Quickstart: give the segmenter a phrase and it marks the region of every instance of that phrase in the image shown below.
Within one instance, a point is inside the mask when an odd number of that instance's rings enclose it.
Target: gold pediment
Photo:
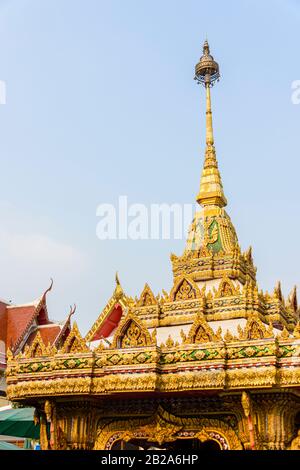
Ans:
[[[26,347],[25,346],[24,355],[27,358],[32,358],[44,356],[47,356],[48,351],[41,336],[39,331],[38,331],[31,345]]]
[[[222,341],[222,330],[220,327],[215,334],[211,327],[210,327],[203,314],[199,313],[196,318],[189,332],[187,338],[183,341],[188,344],[195,344],[212,342],[217,341]]]
[[[234,284],[230,278],[226,276],[222,279],[220,283],[217,291],[215,295],[215,298],[229,297],[239,295],[239,293],[240,293],[238,288],[236,288]]]
[[[146,283],[142,292],[136,304],[137,307],[145,307],[155,305],[159,304],[151,289],[147,283]]]
[[[176,279],[173,287],[170,293],[169,298],[169,302],[175,302],[177,301],[192,300],[204,297],[202,293],[197,285],[193,280],[193,279],[187,276],[182,276]]]
[[[137,318],[137,317],[133,312],[129,312],[124,318],[119,325],[115,333],[111,347],[112,348],[127,348],[140,347],[151,346],[155,344],[154,337],[156,335],[151,336],[148,330],[141,319]]]
[[[74,322],[73,326],[70,333],[66,339],[62,347],[59,352],[63,354],[68,353],[85,353],[90,352],[90,350],[87,345],[80,333],[76,322]]]
[[[247,318],[247,322],[245,328],[242,328],[239,324],[238,329],[238,339],[241,340],[257,339],[274,338],[273,327],[271,323],[268,327],[262,322],[257,313],[256,313]]]

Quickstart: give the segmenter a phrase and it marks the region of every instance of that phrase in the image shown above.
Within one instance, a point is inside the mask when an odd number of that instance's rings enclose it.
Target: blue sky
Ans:
[[[6,81],[7,103],[0,106],[0,147],[1,169],[0,205],[0,260],[2,270],[0,296],[17,303],[27,302],[39,296],[54,277],[54,289],[48,298],[50,317],[63,320],[71,303],[77,303],[77,321],[84,334],[104,306],[114,287],[114,274],[117,269],[124,289],[130,295],[138,295],[147,281],[156,292],[172,286],[170,252],[182,254],[184,240],[99,241],[96,236],[96,209],[99,203],[116,203],[120,195],[127,195],[129,203],[193,203],[198,189],[204,150],[204,93],[193,81],[194,66],[201,54],[203,40],[208,37],[213,55],[220,64],[222,79],[213,90],[213,107],[216,148],[230,215],[237,230],[242,249],[252,244],[260,287],[271,290],[277,280],[281,278],[286,294],[300,279],[300,251],[298,246],[300,185],[299,133],[300,107],[291,102],[291,83],[300,79],[299,52],[300,2],[296,0],[235,1],[163,0],[1,0],[0,5],[0,80]]]

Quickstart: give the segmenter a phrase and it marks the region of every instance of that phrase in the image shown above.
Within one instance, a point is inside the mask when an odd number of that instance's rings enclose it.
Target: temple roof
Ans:
[[[30,338],[31,345],[17,354],[8,351],[8,394],[11,399],[19,401],[54,396],[111,396],[115,394],[154,394],[199,391],[223,391],[259,388],[282,389],[300,387],[300,314],[295,287],[285,301],[279,282],[272,293],[259,291],[251,248],[242,253],[234,227],[224,208],[227,204],[218,167],[213,137],[210,87],[219,78],[219,67],[211,55],[207,41],[204,46],[204,54],[196,66],[196,80],[206,88],[206,149],[199,193],[196,199],[202,207],[193,220],[183,257],[171,256],[174,277],[171,290],[155,296],[147,283],[138,299],[125,295],[117,275],[114,292],[84,339],[75,324],[67,338],[55,347],[44,343],[53,340],[58,328],[48,324],[46,315],[39,317],[36,306],[23,306],[24,318],[23,331],[35,318],[46,321],[37,321],[35,335]]]
[[[9,348],[13,351],[23,349],[25,344],[31,344],[39,331],[46,344],[55,342],[70,326],[70,313],[64,323],[57,323],[50,320],[48,315],[46,299],[47,294],[52,288],[52,281],[50,287],[37,299],[29,303],[17,305],[8,304],[0,302],[0,339],[4,342],[6,349]]]
[[[15,349],[20,343],[26,332],[32,324],[36,316],[37,306],[33,304],[34,305],[7,307],[7,339],[8,345],[11,349]]]

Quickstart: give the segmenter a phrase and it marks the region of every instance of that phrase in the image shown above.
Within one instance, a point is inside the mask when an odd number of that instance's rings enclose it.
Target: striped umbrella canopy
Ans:
[[[34,421],[34,408],[15,408],[15,409],[10,406],[0,408],[0,435],[4,435],[17,437],[30,438],[38,440],[40,436],[40,432],[39,425],[35,426]]]
[[[19,447],[15,445],[4,441],[0,441],[0,451],[3,450],[24,450],[24,449]]]

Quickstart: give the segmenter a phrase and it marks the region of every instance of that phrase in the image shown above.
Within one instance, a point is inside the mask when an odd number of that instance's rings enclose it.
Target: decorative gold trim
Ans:
[[[136,304],[137,307],[146,307],[159,304],[151,289],[147,283],[146,283],[142,292]]]
[[[298,322],[295,327],[293,333],[293,337],[297,339],[300,339],[300,322]]]
[[[115,349],[120,348],[141,347],[150,346],[154,345],[154,340],[151,336],[148,330],[144,325],[141,319],[136,317],[132,311],[126,315],[120,323],[115,333],[111,347]]]
[[[261,321],[258,314],[254,312],[254,314],[248,317],[246,325],[244,329],[238,324],[238,336],[239,340],[257,339],[274,338],[273,327],[271,323],[267,329],[265,324]]]
[[[66,339],[60,351],[58,351],[62,354],[71,353],[85,353],[90,352],[90,350],[86,344],[85,340],[82,337],[80,333],[76,322],[74,322],[70,333]]]
[[[232,281],[228,276],[224,276],[220,283],[217,291],[215,295],[215,298],[220,298],[227,297],[236,296],[240,295],[239,289],[237,289],[234,285]]]
[[[182,301],[196,299],[202,298],[203,294],[200,290],[197,285],[192,278],[186,275],[183,275],[176,279],[173,287],[171,290],[168,301],[171,302]]]
[[[160,445],[180,439],[187,433],[194,438],[201,440],[218,438],[215,434],[222,435],[223,449],[234,450],[242,450],[243,447],[236,433],[229,425],[218,419],[194,418],[183,418],[174,416],[159,406],[155,414],[148,418],[141,419],[139,418],[127,420],[115,420],[99,428],[94,448],[96,450],[110,450],[115,442],[120,439],[126,442],[137,438],[152,442],[156,442]]]
[[[207,343],[217,341],[222,341],[222,329],[218,328],[217,332],[215,333],[206,320],[203,314],[199,313],[196,318],[191,328],[185,341],[188,344],[192,343],[196,344],[203,343]]]

